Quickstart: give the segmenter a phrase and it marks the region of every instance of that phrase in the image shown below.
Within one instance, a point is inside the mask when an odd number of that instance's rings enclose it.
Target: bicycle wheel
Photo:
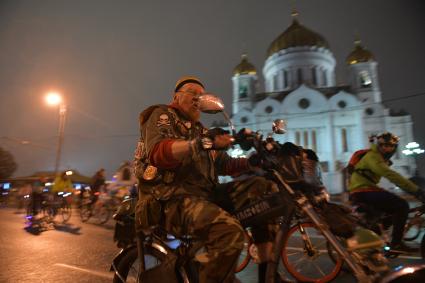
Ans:
[[[235,273],[238,273],[245,269],[246,267],[249,263],[251,259],[251,256],[249,251],[250,247],[253,243],[252,237],[249,235],[247,231],[245,231],[245,240],[244,247],[240,255],[235,269]]]
[[[102,205],[100,208],[96,209],[95,215],[98,224],[103,224],[107,222],[109,220],[111,212],[109,208],[106,206]]]
[[[422,228],[420,224],[415,224],[411,225],[407,224],[405,228],[404,240],[407,241],[412,241],[416,240],[419,236],[421,232],[421,228]]]
[[[55,214],[55,209],[49,204],[48,204],[44,206],[42,210],[43,219],[44,219],[49,223],[54,222]]]
[[[87,222],[90,218],[92,214],[92,208],[90,204],[83,204],[80,209],[80,217],[82,222]]]
[[[328,251],[327,246],[327,240],[316,227],[313,223],[305,222],[292,226],[284,239],[283,246],[281,253],[281,259],[288,272],[298,281],[305,282],[314,282],[319,283],[328,282],[332,280],[337,276],[341,269],[342,263],[342,259],[339,257],[335,257],[335,263]]]
[[[113,280],[114,283],[131,282],[138,282],[137,279],[139,268],[139,263],[137,251],[136,246],[132,250],[127,253],[127,255],[122,258],[117,267]],[[144,247],[145,258],[145,262],[146,270],[153,268],[158,265],[165,260],[166,254],[162,253],[158,250],[149,245]]]
[[[62,211],[60,211],[62,218],[62,222],[65,223],[70,219],[72,212],[71,205],[64,203],[60,210]]]

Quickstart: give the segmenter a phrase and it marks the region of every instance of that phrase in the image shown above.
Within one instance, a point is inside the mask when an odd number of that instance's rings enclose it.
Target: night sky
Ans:
[[[87,175],[92,175],[99,167],[104,167],[110,177],[123,160],[131,160],[138,137],[138,114],[150,104],[169,103],[175,81],[182,75],[195,75],[203,80],[208,90],[221,96],[230,111],[233,68],[239,63],[241,54],[245,51],[262,79],[262,70],[269,44],[290,25],[293,2],[300,15],[298,21],[326,38],[337,61],[337,82],[344,85],[346,72],[345,58],[352,51],[357,33],[363,45],[373,53],[379,64],[379,79],[384,101],[425,92],[425,6],[422,0],[307,0],[303,1],[273,0],[182,0],[178,1],[164,0],[148,1],[84,0],[74,1],[52,0],[38,1],[0,0],[0,146],[12,152],[19,166],[15,176],[31,174],[35,171],[52,170],[54,166],[58,124],[58,110],[47,106],[42,98],[50,89],[62,92],[69,107],[65,130],[65,139],[61,164],[61,169],[74,168]],[[407,110],[413,117],[416,141],[425,146],[424,95],[385,103],[388,107]],[[425,158],[419,157],[423,173],[425,173]]]

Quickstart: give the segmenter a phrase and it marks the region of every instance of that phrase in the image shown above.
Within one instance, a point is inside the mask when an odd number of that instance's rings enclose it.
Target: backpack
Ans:
[[[347,166],[345,168],[346,172],[350,175],[355,171],[355,167],[360,160],[371,150],[369,149],[363,149],[359,150],[356,150],[358,151],[354,152],[349,161]]]

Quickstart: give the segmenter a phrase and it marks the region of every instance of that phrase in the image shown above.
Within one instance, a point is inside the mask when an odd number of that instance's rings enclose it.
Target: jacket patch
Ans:
[[[170,119],[168,115],[168,114],[164,114],[166,113],[160,115],[158,120],[157,123],[157,127],[166,126],[170,126],[171,124]]]

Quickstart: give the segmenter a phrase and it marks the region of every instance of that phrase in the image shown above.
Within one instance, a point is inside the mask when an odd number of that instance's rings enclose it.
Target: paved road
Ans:
[[[112,275],[109,271],[110,262],[118,250],[112,241],[113,229],[113,221],[101,226],[92,223],[81,223],[77,215],[78,211],[74,210],[68,225],[59,225],[37,235],[25,229],[25,221],[23,213],[17,213],[15,209],[3,208],[0,211],[0,248],[1,252],[0,261],[0,282],[81,282],[111,282]],[[253,283],[257,281],[256,276],[255,265],[253,264],[237,276],[245,283]],[[398,259],[392,262],[392,266],[408,263],[421,263],[419,259]],[[351,275],[342,273],[335,282],[355,282]]]
[[[0,282],[111,282],[112,275],[108,271],[111,260],[118,250],[112,242],[113,228],[112,223],[105,226],[81,223],[76,215],[78,211],[74,209],[69,225],[59,225],[51,230],[45,231],[40,234],[34,234],[24,229],[25,220],[23,214],[17,214],[15,210],[9,209],[0,209],[0,248],[1,252],[0,261],[1,270],[0,275]]]

